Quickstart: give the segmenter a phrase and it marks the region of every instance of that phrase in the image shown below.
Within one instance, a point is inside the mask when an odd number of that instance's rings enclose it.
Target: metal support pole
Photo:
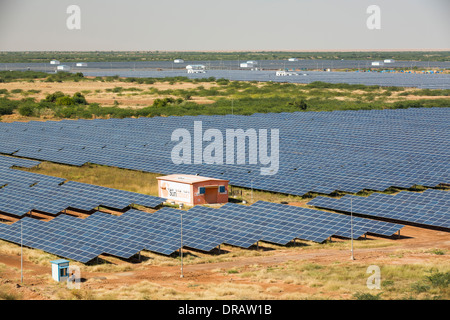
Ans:
[[[20,223],[21,227],[21,282],[23,285],[23,229],[22,224],[23,226],[23,221],[21,218],[21,225]]]
[[[355,260],[354,257],[353,238],[353,220],[352,203],[352,198],[351,200],[351,260]]]
[[[184,277],[183,270],[183,250],[182,252],[183,244],[183,214],[182,209],[180,214],[181,222],[181,228],[180,232],[181,236],[180,250],[181,260],[181,273],[180,278],[182,278]]]

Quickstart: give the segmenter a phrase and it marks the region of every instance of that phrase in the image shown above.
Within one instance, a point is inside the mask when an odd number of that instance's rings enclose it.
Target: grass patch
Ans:
[[[22,300],[22,295],[19,293],[15,293],[10,286],[4,285],[0,285],[0,300]]]
[[[23,170],[63,178],[69,180],[92,184],[106,187],[146,194],[154,196],[158,196],[158,187],[156,178],[161,174],[142,172],[92,164],[88,164],[81,167],[71,166],[58,164],[47,162],[43,162],[37,167],[29,169],[19,168]]]

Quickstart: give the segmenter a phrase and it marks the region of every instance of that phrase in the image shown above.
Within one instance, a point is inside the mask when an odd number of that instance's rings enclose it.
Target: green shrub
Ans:
[[[88,104],[85,98],[80,92],[76,92],[73,96],[72,99],[74,103],[74,104],[78,104],[87,105]]]
[[[20,115],[28,117],[33,116],[35,115],[36,105],[36,104],[29,102],[30,103],[25,103],[21,105],[18,109],[18,111]]]
[[[353,297],[358,300],[380,300],[381,298],[382,292],[379,293],[375,295],[368,293],[364,293],[358,292],[354,294]]]
[[[63,92],[59,91],[57,91],[52,94],[48,94],[44,100],[42,101],[49,102],[56,102],[56,99],[60,98],[65,96]]]
[[[430,288],[431,287],[422,282],[416,282],[411,285],[411,288],[414,292],[419,293],[427,292]]]
[[[438,273],[434,273],[429,276],[426,277],[433,287],[446,288],[449,286],[450,280],[450,272],[443,273],[441,272],[436,272]]]
[[[67,96],[62,96],[64,97],[58,97],[55,102],[56,105],[60,105],[67,106],[75,105],[75,103],[73,99],[71,97]]]
[[[219,85],[228,85],[230,82],[230,80],[222,78],[219,79],[215,82]]]
[[[8,115],[13,114],[13,111],[19,107],[20,101],[14,100],[10,100],[6,98],[0,98],[0,115]]]

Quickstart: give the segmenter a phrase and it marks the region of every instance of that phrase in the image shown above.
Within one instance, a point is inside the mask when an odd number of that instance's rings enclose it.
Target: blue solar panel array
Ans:
[[[422,108],[411,109],[356,111],[310,112],[268,114],[212,116],[158,117],[152,118],[34,122],[22,123],[0,123],[0,152],[28,158],[79,165],[89,162],[104,165],[163,174],[194,174],[230,180],[231,185],[297,195],[313,192],[328,194],[336,190],[354,192],[366,189],[382,191],[392,186],[406,188],[416,185],[431,187],[450,182],[449,172],[450,168],[450,108]],[[226,129],[269,129],[279,129],[279,170],[273,175],[261,175],[260,169],[268,165],[249,164],[249,147],[245,148],[246,164],[226,164],[222,165],[192,164],[175,165],[171,158],[171,152],[176,143],[171,141],[172,132],[179,128],[188,130],[193,138],[194,121],[202,121],[203,129],[212,128],[219,129],[225,138]],[[192,156],[195,151],[192,143]]]
[[[65,179],[38,174],[30,172],[15,170],[0,166],[0,211],[7,214],[20,217],[33,210],[47,213],[55,215],[69,208],[90,211],[99,206],[103,206],[122,210],[133,204],[137,204],[148,207],[156,207],[165,201],[163,198],[93,185],[71,181],[65,182]]]
[[[363,197],[347,195],[339,199],[324,197],[317,197],[308,203],[313,206],[345,212],[353,212],[361,215],[394,220],[404,223],[450,229],[450,191],[427,189],[426,191],[419,193],[403,191],[395,195],[391,195],[375,193],[367,197]]]
[[[284,245],[295,239],[301,239],[322,242],[331,236],[351,237],[351,223],[349,217],[333,213],[260,201],[250,206],[228,204],[218,209],[198,206],[184,212],[171,208],[164,208],[150,214],[142,211],[131,209],[119,216],[115,216],[98,211],[85,219],[64,215],[59,215],[47,223],[26,217],[10,225],[0,224],[0,239],[20,243],[21,222],[23,230],[23,245],[43,250],[54,254],[85,263],[102,254],[108,254],[127,259],[143,250],[169,255],[181,247],[181,213],[183,212],[183,246],[208,252],[224,243],[244,248],[248,248],[259,241],[264,241]],[[354,230],[353,237],[358,238],[367,233],[371,233],[389,236],[401,229],[401,225],[354,217],[353,226]]]
[[[30,168],[37,166],[40,162],[32,160],[23,159],[14,157],[0,155],[0,168],[9,168],[15,166],[17,167]]]

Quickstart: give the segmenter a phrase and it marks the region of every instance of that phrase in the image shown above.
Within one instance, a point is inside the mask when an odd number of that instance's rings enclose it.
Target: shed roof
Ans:
[[[51,261],[51,263],[56,264],[68,263],[71,261],[63,259],[57,259],[59,260],[55,260]]]
[[[229,182],[229,180],[212,178],[210,177],[198,176],[194,175],[176,174],[172,174],[174,175],[169,175],[165,176],[157,177],[158,180],[162,180],[176,182],[189,184],[193,184],[208,181],[216,181]]]

